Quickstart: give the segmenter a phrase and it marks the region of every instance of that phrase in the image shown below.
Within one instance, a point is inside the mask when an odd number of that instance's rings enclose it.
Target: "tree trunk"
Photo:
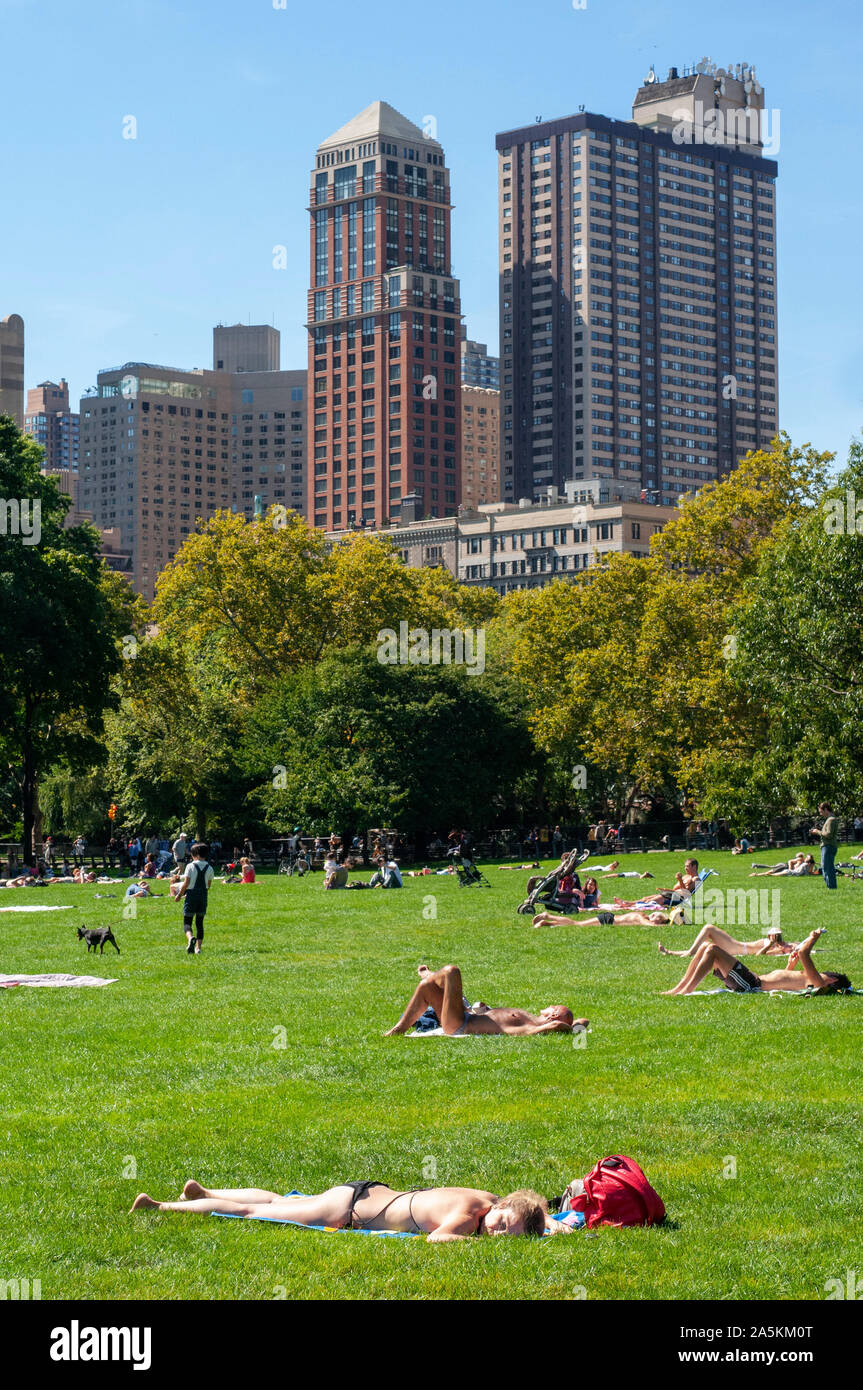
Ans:
[[[32,732],[32,711],[28,701],[25,706],[25,719],[22,743],[22,759],[23,763],[22,778],[22,858],[28,866],[32,861],[34,828],[34,809],[36,798],[36,786]]]

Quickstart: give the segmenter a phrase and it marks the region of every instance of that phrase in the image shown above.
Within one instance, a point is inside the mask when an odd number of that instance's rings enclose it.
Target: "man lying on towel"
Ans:
[[[550,1032],[571,1032],[576,1026],[587,1027],[587,1020],[575,1021],[572,1011],[564,1005],[549,1006],[536,1016],[523,1010],[504,1007],[490,1007],[484,1004],[469,1006],[464,999],[461,972],[456,965],[448,965],[434,972],[426,966],[419,967],[420,982],[398,1023],[383,1036],[406,1033],[429,1008],[433,1009],[447,1035],[486,1034],[531,1035]]]
[[[145,1193],[137,1196],[131,1211],[148,1208],[166,1212],[184,1212],[265,1218],[306,1225],[426,1235],[430,1242],[456,1241],[474,1235],[543,1235],[546,1226],[547,1202],[535,1192],[523,1189],[501,1198],[489,1192],[461,1187],[452,1187],[398,1191],[374,1180],[339,1184],[316,1196],[288,1197],[257,1189],[208,1190],[192,1180],[185,1184],[182,1199],[176,1202],[156,1202]]]
[[[726,990],[741,993],[769,991],[800,992],[807,990],[821,994],[843,993],[851,988],[849,977],[837,972],[818,971],[811,960],[811,951],[824,929],[815,929],[797,948],[792,948],[786,969],[777,969],[758,976],[728,951],[709,940],[705,941],[691,961],[685,974],[675,987],[662,993],[674,996],[692,994],[704,978],[711,972],[723,981]],[[793,968],[799,964],[800,970]]]

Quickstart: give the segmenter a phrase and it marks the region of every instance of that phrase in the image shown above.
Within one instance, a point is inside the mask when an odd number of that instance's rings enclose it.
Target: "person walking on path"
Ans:
[[[813,827],[810,831],[810,835],[817,835],[821,841],[821,868],[826,887],[831,890],[837,889],[837,878],[835,868],[835,862],[839,839],[838,820],[828,802],[822,802],[818,808],[819,813],[824,819],[821,829]]]

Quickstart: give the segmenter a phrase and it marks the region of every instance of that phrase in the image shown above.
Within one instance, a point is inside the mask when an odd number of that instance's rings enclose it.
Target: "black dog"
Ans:
[[[110,928],[88,929],[82,927],[77,930],[78,940],[86,939],[88,954],[91,948],[95,951],[98,945],[100,955],[103,954],[105,943],[111,942],[119,955],[119,948]]]

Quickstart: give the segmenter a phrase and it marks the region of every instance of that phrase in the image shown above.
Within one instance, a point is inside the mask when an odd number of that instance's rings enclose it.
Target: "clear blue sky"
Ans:
[[[275,322],[282,334],[282,367],[304,366],[308,241],[306,196],[316,144],[373,100],[385,99],[415,122],[434,114],[452,173],[454,265],[470,335],[497,347],[496,131],[585,109],[623,119],[651,62],[660,75],[706,56],[721,64],[754,63],[769,107],[780,110],[779,244],[780,420],[795,440],[844,453],[863,423],[863,335],[861,331],[861,0],[736,0],[695,6],[687,0],[591,0],[579,11],[567,0],[437,0],[436,4],[289,0],[285,10],[260,0],[1,0],[4,205],[0,231],[0,315],[22,313],[27,331],[26,383],[66,376],[76,399],[102,369],[134,358],[182,367],[211,366],[211,326],[220,321]],[[272,247],[288,247],[288,269],[272,269]],[[137,140],[122,139],[123,118],[137,118]]]

